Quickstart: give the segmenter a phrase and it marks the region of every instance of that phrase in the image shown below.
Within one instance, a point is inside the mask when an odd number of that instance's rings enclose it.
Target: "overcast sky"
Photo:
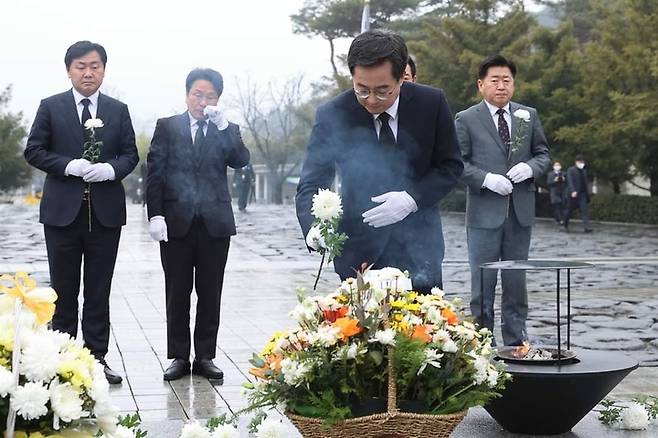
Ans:
[[[184,80],[190,69],[199,66],[214,68],[224,74],[226,95],[235,95],[236,79],[251,77],[261,84],[303,73],[309,82],[330,73],[328,44],[322,39],[293,34],[289,16],[301,7],[303,0],[235,0],[193,1],[114,0],[109,2],[58,0],[3,0],[0,33],[0,87],[13,84],[12,111],[22,110],[26,123],[31,124],[40,100],[70,88],[63,59],[68,46],[78,40],[87,39],[102,44],[108,53],[106,75],[101,91],[105,90],[128,104],[136,130],[151,134],[156,119],[184,110]],[[346,51],[349,41],[339,44],[341,50]]]

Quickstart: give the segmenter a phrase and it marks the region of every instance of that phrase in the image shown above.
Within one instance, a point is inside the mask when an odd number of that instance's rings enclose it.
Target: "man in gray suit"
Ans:
[[[548,145],[536,110],[511,101],[514,90],[515,65],[500,55],[488,57],[480,66],[477,85],[483,101],[456,115],[456,127],[464,164],[463,180],[467,187],[467,200],[466,217],[469,260],[471,271],[471,312],[479,325],[494,330],[494,302],[497,272],[487,269],[481,284],[480,264],[502,260],[527,260],[535,211],[535,179],[544,174],[550,163]],[[525,275],[524,271],[502,271],[502,283],[501,320],[504,345],[519,345],[527,338],[525,326],[528,308]]]

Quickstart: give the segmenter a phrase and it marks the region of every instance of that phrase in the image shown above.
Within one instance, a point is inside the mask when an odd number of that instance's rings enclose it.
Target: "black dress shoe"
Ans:
[[[164,373],[163,378],[166,381],[176,380],[181,378],[190,373],[190,362],[184,359],[176,358],[172,362],[169,366]]]
[[[192,372],[193,374],[202,376],[212,380],[223,380],[223,371],[214,365],[213,361],[210,359],[201,359],[197,360],[195,359],[193,363]]]
[[[586,233],[592,233],[593,231],[593,229],[589,228],[587,228],[583,231]]]
[[[107,380],[109,384],[118,384],[122,383],[123,378],[120,374],[113,370],[104,362],[102,362],[104,366],[104,372],[106,379]]]

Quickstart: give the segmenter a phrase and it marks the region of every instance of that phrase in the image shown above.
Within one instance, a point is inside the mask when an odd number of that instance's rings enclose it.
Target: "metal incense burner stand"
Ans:
[[[590,351],[571,352],[570,324],[571,320],[571,269],[594,268],[592,264],[577,262],[550,260],[488,262],[480,266],[482,280],[486,269],[531,271],[555,270],[557,278],[556,297],[557,354],[551,360],[523,360],[513,359],[506,354],[511,348],[500,348],[499,360],[504,360],[513,379],[502,393],[502,397],[493,400],[484,408],[508,432],[536,435],[558,434],[568,432],[620,382],[630,372],[638,367],[638,362],[618,353]],[[561,339],[561,270],[567,270],[567,335],[566,350],[562,350]],[[482,299],[482,315],[484,315],[484,300]]]

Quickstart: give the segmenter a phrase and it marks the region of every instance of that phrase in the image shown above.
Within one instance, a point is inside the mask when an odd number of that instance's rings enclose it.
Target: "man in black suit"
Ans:
[[[565,230],[569,232],[569,221],[574,210],[579,209],[584,228],[584,233],[590,233],[593,231],[590,226],[588,210],[588,204],[590,199],[588,186],[587,175],[585,167],[585,161],[583,157],[579,156],[575,159],[575,164],[567,169],[567,180],[568,206],[564,221]]]
[[[343,93],[318,108],[296,195],[297,215],[303,232],[306,237],[314,220],[311,214],[312,198],[319,188],[330,188],[337,168],[340,174],[343,215],[339,229],[348,235],[342,255],[334,259],[335,269],[342,279],[353,276],[362,263],[374,264],[374,268],[393,266],[410,272],[415,291],[429,292],[432,287],[442,285],[441,267],[444,253],[444,244],[438,202],[455,187],[463,169],[454,124],[445,96],[441,90],[403,81],[403,74],[409,58],[405,42],[399,35],[375,29],[354,38],[348,53],[348,63],[352,76],[354,89]]]
[[[52,328],[76,336],[78,328],[78,302],[81,262],[84,256],[83,288],[82,331],[85,345],[104,366],[107,380],[111,383],[120,383],[123,378],[105,363],[110,331],[109,296],[122,225],[126,223],[125,193],[121,182],[134,168],[139,161],[133,128],[127,106],[123,103],[99,92],[104,76],[107,57],[105,49],[101,45],[81,40],[67,49],[65,63],[73,89],[42,100],[29,135],[24,155],[29,164],[47,173],[40,208],[40,222],[43,223],[49,263],[51,285],[58,295]],[[88,139],[88,132],[83,125],[90,118],[102,119],[104,126],[96,130],[96,139],[102,141],[98,162],[94,163],[82,158],[84,141]]]
[[[547,176],[547,183],[550,193],[550,200],[555,220],[558,225],[563,225],[564,223],[565,207],[564,209],[567,182],[566,184],[566,174],[562,170],[561,164],[558,160],[553,163],[553,170]]]
[[[195,357],[191,372],[215,380],[223,380],[223,372],[212,363],[215,356],[220,313],[221,292],[231,236],[236,233],[227,180],[227,166],[237,169],[247,165],[250,155],[241,138],[238,125],[228,122],[221,112],[205,107],[210,106],[215,108],[223,90],[223,80],[219,73],[210,69],[195,69],[188,74],[186,84],[188,112],[158,120],[147,159],[147,203],[151,237],[160,243],[161,260],[165,275],[168,358],[174,359],[163,375],[165,380],[176,380],[190,373],[190,298],[194,282],[198,299],[194,335]]]

